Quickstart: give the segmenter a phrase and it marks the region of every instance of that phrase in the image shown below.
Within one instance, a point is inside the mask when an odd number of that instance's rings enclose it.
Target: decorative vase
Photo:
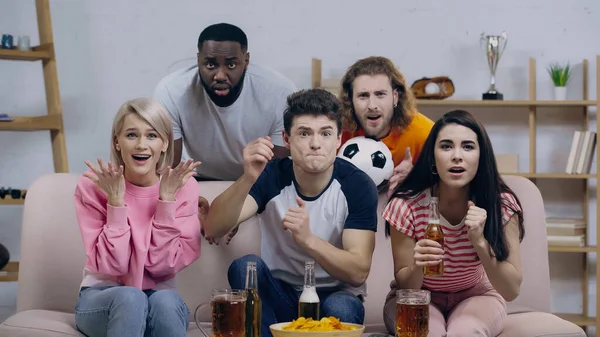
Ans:
[[[555,86],[554,88],[554,92],[555,100],[566,100],[566,86]]]

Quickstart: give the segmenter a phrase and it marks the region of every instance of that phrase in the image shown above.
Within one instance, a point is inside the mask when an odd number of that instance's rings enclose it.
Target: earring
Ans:
[[[435,165],[432,165],[431,168],[431,172],[433,175],[437,175],[438,173],[436,168]]]
[[[394,108],[397,108],[397,103],[394,103],[393,107],[394,105]]]

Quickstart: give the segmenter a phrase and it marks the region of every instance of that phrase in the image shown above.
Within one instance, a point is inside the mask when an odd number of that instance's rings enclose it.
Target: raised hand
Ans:
[[[389,185],[387,195],[388,199],[392,195],[397,186],[404,180],[409,173],[413,167],[412,163],[413,159],[410,151],[410,147],[407,147],[405,151],[405,156],[403,160],[394,168],[392,176],[389,181]]]
[[[256,181],[264,169],[266,165],[274,156],[273,150],[274,146],[271,141],[271,138],[268,136],[263,138],[259,138],[253,141],[246,146],[243,151],[243,158],[244,174],[253,180],[251,181]]]
[[[469,208],[466,215],[465,220],[465,224],[468,228],[468,236],[474,246],[478,245],[485,241],[484,235],[484,231],[485,223],[487,218],[487,214],[486,210],[478,207],[470,200],[468,203]]]
[[[175,195],[195,173],[195,169],[200,165],[200,162],[195,162],[191,159],[189,159],[185,162],[179,163],[175,168],[167,167],[161,178],[159,190],[159,196],[162,201],[175,201]]]
[[[414,257],[415,265],[419,267],[435,266],[441,262],[443,258],[444,252],[440,244],[432,240],[423,239],[416,242],[414,250]]]
[[[124,169],[122,165],[118,167],[109,161],[107,165],[104,164],[101,158],[97,159],[99,167],[96,167],[89,161],[84,162],[94,173],[86,172],[83,174],[88,178],[106,195],[108,204],[112,206],[119,207],[124,205],[125,182],[124,177]]]
[[[307,213],[305,202],[300,197],[296,197],[298,207],[290,207],[286,213],[283,220],[282,225],[284,230],[288,230],[291,232],[296,243],[301,246],[304,246],[311,237],[312,233],[310,229],[310,221],[308,211]]]

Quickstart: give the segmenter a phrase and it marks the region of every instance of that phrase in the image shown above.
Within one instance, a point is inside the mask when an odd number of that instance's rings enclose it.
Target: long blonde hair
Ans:
[[[156,167],[157,174],[161,175],[167,167],[172,164],[174,157],[174,146],[172,122],[170,118],[169,114],[162,104],[155,99],[142,97],[133,99],[126,102],[120,107],[114,119],[111,134],[111,151],[110,155],[112,163],[125,166],[120,152],[116,148],[116,141],[119,134],[122,130],[125,118],[128,114],[135,114],[147,122],[159,135],[163,142],[167,142],[168,146],[165,152],[162,151]]]

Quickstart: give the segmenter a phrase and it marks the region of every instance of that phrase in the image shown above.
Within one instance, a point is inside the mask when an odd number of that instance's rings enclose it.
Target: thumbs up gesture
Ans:
[[[465,219],[465,224],[468,229],[468,236],[474,247],[479,244],[485,241],[484,234],[484,229],[487,217],[487,213],[486,210],[478,207],[471,201],[467,202],[469,207]]]
[[[305,201],[298,197],[296,197],[297,207],[290,207],[284,216],[282,224],[284,230],[288,230],[291,232],[296,243],[302,247],[306,246],[313,235],[310,229],[309,215],[306,209]]]
[[[392,195],[397,186],[402,182],[413,168],[413,162],[412,164],[413,159],[410,151],[410,147],[407,147],[405,151],[405,156],[403,160],[394,168],[392,176],[389,181],[389,186],[387,194],[388,199]]]

